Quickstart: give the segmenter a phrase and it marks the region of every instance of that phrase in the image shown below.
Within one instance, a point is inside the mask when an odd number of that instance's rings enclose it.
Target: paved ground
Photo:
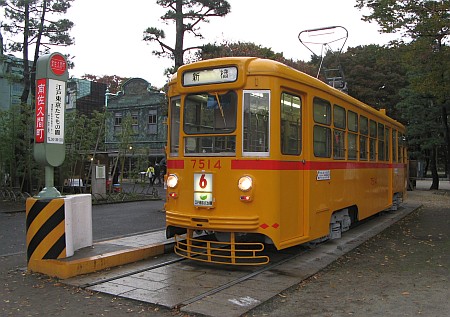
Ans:
[[[417,201],[423,204],[421,208],[354,250],[311,278],[280,294],[252,312],[248,316],[411,316],[450,316],[450,191],[429,192],[417,190],[409,194],[409,201]]]
[[[424,190],[429,185],[418,183],[418,190],[409,193],[408,200],[421,202],[423,207],[343,257],[309,279],[279,294],[272,299],[250,312],[245,316],[422,316],[447,316],[450,309],[450,230],[450,189],[435,191]],[[29,274],[24,269],[26,265],[25,254],[19,254],[0,259],[0,316],[109,316],[113,317],[126,316],[187,316],[175,311],[169,311],[159,307],[67,286],[54,279],[36,274]],[[6,204],[1,203],[0,210],[4,210]],[[441,188],[449,187],[447,182]]]

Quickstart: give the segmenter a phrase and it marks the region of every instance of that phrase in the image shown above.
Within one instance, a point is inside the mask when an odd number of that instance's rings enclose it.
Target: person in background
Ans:
[[[154,186],[154,180],[155,170],[152,164],[151,163],[146,172],[146,174],[149,179],[150,185]]]
[[[155,163],[154,172],[153,180],[152,184],[154,185],[156,184],[155,182],[157,178],[158,180],[158,185],[160,185],[162,184],[161,177],[161,168],[159,164],[157,163]]]
[[[160,161],[159,165],[160,163],[161,171],[161,176],[164,176],[167,172],[167,167],[165,158],[164,158]]]
[[[113,172],[113,184],[118,184],[119,182],[119,178],[120,172],[118,167],[116,166]]]

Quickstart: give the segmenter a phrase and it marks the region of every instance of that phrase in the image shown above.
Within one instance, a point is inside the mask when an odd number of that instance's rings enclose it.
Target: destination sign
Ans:
[[[232,82],[236,81],[238,76],[238,72],[237,67],[222,67],[224,68],[206,69],[202,70],[188,71],[183,73],[183,86],[190,86],[208,84],[224,83],[228,82]]]

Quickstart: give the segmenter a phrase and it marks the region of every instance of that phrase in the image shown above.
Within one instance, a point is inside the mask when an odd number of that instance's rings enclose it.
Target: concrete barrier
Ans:
[[[39,262],[52,259],[60,259],[73,256],[75,251],[83,247],[92,246],[92,203],[90,194],[82,194],[50,199],[44,199],[28,198],[26,204],[26,232],[27,252],[28,270],[39,272]]]

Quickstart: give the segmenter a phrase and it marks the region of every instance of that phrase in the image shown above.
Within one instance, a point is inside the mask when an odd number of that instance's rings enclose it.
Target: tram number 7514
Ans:
[[[221,162],[219,158],[219,160],[203,159],[192,159],[191,161],[193,170],[194,169],[196,168],[203,169],[210,169],[212,168],[217,169],[221,169]]]

